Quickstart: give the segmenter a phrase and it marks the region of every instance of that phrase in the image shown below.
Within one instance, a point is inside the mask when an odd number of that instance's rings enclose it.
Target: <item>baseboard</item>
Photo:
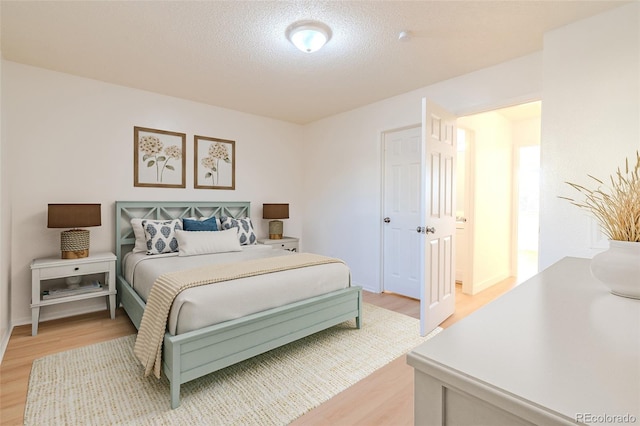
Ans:
[[[475,295],[488,288],[510,277],[509,272],[504,272],[482,281],[478,283],[474,283],[472,287],[472,291],[471,296]]]
[[[1,340],[0,341],[0,364],[2,363],[4,355],[10,339],[13,329],[13,325],[10,325],[7,330],[7,332],[3,335]]]
[[[380,288],[372,288],[371,286],[364,284],[357,283],[352,281],[351,286],[358,286],[362,287],[363,290],[372,293],[381,293],[381,292]]]

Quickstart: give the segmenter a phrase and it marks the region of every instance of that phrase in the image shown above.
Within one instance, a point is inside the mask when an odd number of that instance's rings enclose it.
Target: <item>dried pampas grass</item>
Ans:
[[[625,173],[623,174],[619,167],[616,174],[610,176],[610,187],[601,188],[606,184],[600,180],[590,175],[587,175],[599,184],[597,189],[591,190],[580,185],[569,182],[565,182],[584,195],[585,199],[581,202],[567,197],[559,197],[569,201],[573,204],[591,212],[600,224],[605,234],[612,240],[636,242],[640,242],[640,153],[636,151],[636,165],[630,170],[628,158],[626,162]]]

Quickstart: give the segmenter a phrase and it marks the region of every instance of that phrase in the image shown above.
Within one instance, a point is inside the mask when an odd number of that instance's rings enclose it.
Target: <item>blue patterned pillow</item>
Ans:
[[[218,227],[216,221],[216,217],[211,217],[203,220],[199,220],[186,218],[183,219],[183,227],[185,231],[218,231]]]
[[[163,221],[143,220],[142,225],[145,233],[147,249],[147,254],[152,255],[165,253],[178,252],[178,242],[175,235],[175,230],[182,230],[182,221],[178,219]]]
[[[250,218],[246,218],[236,219],[229,217],[222,216],[220,219],[222,228],[225,229],[238,228],[238,238],[241,245],[250,245],[257,244],[257,238],[254,231],[251,220]]]

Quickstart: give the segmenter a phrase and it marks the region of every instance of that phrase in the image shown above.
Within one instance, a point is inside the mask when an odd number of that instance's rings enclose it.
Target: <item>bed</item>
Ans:
[[[162,370],[169,380],[171,409],[180,405],[180,388],[182,384],[283,345],[354,318],[357,329],[361,326],[362,303],[361,287],[349,286],[280,305],[232,319],[192,329],[180,330],[180,325],[169,325],[173,332],[165,332],[162,344]],[[138,330],[147,304],[130,283],[131,273],[124,272],[124,261],[132,259],[135,240],[131,219],[138,218],[153,220],[169,220],[178,218],[224,216],[236,219],[250,217],[250,202],[152,202],[116,201],[116,236],[117,292],[118,300]],[[256,247],[252,249],[261,256],[266,247]],[[270,274],[271,285],[277,285],[274,274]]]

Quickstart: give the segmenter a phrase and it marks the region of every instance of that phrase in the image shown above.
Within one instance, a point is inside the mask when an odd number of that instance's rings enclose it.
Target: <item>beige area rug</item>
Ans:
[[[30,378],[24,419],[26,425],[176,425],[180,424],[233,425],[284,425],[304,414],[441,331],[437,329],[426,337],[419,337],[419,320],[365,303],[364,308],[363,327],[359,330],[354,328],[354,322],[350,321],[185,384],[181,388],[181,404],[176,410],[170,410],[168,381],[163,375],[161,380],[143,376],[142,368],[133,355],[134,335],[52,355],[34,361]]]

